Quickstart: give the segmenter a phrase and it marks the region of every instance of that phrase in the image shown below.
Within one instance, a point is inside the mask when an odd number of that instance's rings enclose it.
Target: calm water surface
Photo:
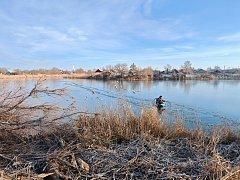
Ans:
[[[192,120],[196,120],[196,119],[208,124],[217,124],[224,121],[240,123],[240,80],[227,80],[205,81],[156,81],[136,81],[132,82],[128,81],[107,81],[85,80],[72,80],[66,79],[56,80],[50,79],[45,82],[51,88],[57,88],[66,87],[69,89],[69,93],[75,100],[80,110],[95,112],[107,107],[108,108],[115,108],[121,101],[125,101],[133,107],[134,111],[139,112],[143,105],[152,106],[153,100],[161,94],[165,100],[169,101],[166,108],[166,112],[174,114],[179,112],[185,119]],[[18,84],[31,87],[35,80],[28,80],[12,81],[0,80],[1,86],[14,86]],[[62,104],[66,103],[62,98],[58,103]]]

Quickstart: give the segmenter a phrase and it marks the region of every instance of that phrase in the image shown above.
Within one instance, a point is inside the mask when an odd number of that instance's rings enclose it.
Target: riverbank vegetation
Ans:
[[[38,77],[42,75],[49,77],[60,77],[76,79],[89,79],[112,80],[179,80],[196,79],[200,80],[211,79],[240,79],[240,68],[225,68],[221,69],[218,65],[213,68],[210,67],[205,70],[200,68],[193,68],[191,61],[185,61],[183,65],[179,68],[175,68],[168,64],[161,71],[157,68],[148,67],[142,68],[133,63],[128,68],[128,65],[123,63],[114,65],[115,66],[109,65],[98,69],[86,70],[79,68],[75,69],[74,66],[71,71],[67,70],[62,70],[58,68],[46,69],[24,70],[17,69],[13,70],[9,70],[5,68],[0,68],[0,78],[6,78],[23,77],[21,78]]]
[[[6,80],[17,79],[32,79],[47,78],[53,78],[58,79],[63,78],[67,75],[62,74],[56,75],[47,75],[43,74],[35,75],[25,74],[27,75],[0,75],[0,79]]]
[[[49,104],[31,104],[33,98],[40,96],[64,96],[65,91],[61,89],[52,90],[43,86],[42,81],[37,81],[36,85],[29,91],[23,88],[18,88],[14,90],[3,90],[1,95],[0,104],[0,178],[7,179],[27,178],[32,179],[156,179],[160,178],[167,179],[238,179],[240,175],[240,141],[239,130],[233,130],[229,125],[216,126],[205,132],[200,124],[193,129],[187,125],[181,115],[177,114],[172,122],[166,117],[159,114],[156,108],[143,108],[140,115],[135,115],[130,106],[123,106],[117,110],[102,111],[95,113],[73,111],[72,107],[63,108]]]

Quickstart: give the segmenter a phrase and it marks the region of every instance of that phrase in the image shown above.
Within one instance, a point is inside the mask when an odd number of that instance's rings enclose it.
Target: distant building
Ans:
[[[154,70],[153,73],[153,77],[154,79],[158,79],[162,78],[161,73],[162,72],[158,70]]]
[[[175,69],[174,70],[173,68],[172,73],[173,78],[178,78],[179,71]]]
[[[174,74],[178,74],[180,72],[176,69],[173,69],[172,72]]]
[[[16,75],[17,74],[16,71],[12,70],[8,70],[6,73],[6,75]]]
[[[188,78],[193,79],[198,77],[198,75],[194,74],[187,74],[185,75],[187,79]]]
[[[198,74],[204,74],[208,72],[202,69],[199,69],[195,72]]]
[[[173,76],[172,72],[167,69],[167,70],[162,71],[161,73],[161,77],[164,78],[172,78]]]
[[[102,70],[98,69],[95,71],[96,73],[103,72]]]
[[[221,70],[212,69],[208,72],[211,74],[215,74],[214,75],[223,73],[221,71]]]
[[[237,69],[228,69],[226,70],[222,70],[222,73],[227,74],[238,74],[239,73]]]
[[[172,74],[167,74],[163,73],[161,76],[163,77],[161,78],[172,78],[173,77]]]

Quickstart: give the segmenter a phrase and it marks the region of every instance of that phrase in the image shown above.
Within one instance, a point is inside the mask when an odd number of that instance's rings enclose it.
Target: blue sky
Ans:
[[[80,67],[86,69],[99,68],[109,65],[114,65],[118,63],[126,63],[129,65],[133,62],[141,67],[151,66],[155,68],[162,69],[167,63],[177,68],[181,66],[186,60],[190,60],[195,68],[205,68],[217,65],[221,67],[236,67],[240,66],[240,0],[201,0],[197,1],[193,0],[0,0],[0,67],[28,69],[48,68],[57,67],[63,69],[71,69],[74,64],[75,68]]]

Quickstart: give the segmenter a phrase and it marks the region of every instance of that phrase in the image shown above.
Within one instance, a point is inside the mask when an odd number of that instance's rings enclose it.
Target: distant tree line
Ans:
[[[158,79],[159,79],[160,74],[166,76],[166,77],[170,75],[174,77],[179,76],[185,75],[189,76],[193,74],[201,71],[201,73],[207,72],[211,72],[222,73],[222,69],[218,66],[213,67],[215,68],[208,67],[207,70],[199,69],[195,69],[192,65],[191,61],[185,61],[182,66],[178,69],[177,69],[173,67],[169,64],[166,65],[162,71],[153,68],[149,66],[144,68],[139,67],[134,63],[133,63],[129,66],[125,63],[121,63],[114,65],[108,65],[102,68],[98,69],[98,72],[102,72],[97,74],[96,73],[96,69],[88,70],[84,70],[83,68],[79,68],[71,70],[63,70],[55,67],[50,69],[41,69],[27,70],[15,69],[13,70],[14,74],[22,74],[29,75],[27,74],[35,75],[44,74],[48,75],[69,74],[79,74],[83,73],[88,75],[90,77],[89,78],[112,79],[154,79],[154,77]],[[0,68],[0,74],[6,74],[10,71],[9,70],[5,68]],[[239,68],[234,68],[237,69],[239,72]]]

